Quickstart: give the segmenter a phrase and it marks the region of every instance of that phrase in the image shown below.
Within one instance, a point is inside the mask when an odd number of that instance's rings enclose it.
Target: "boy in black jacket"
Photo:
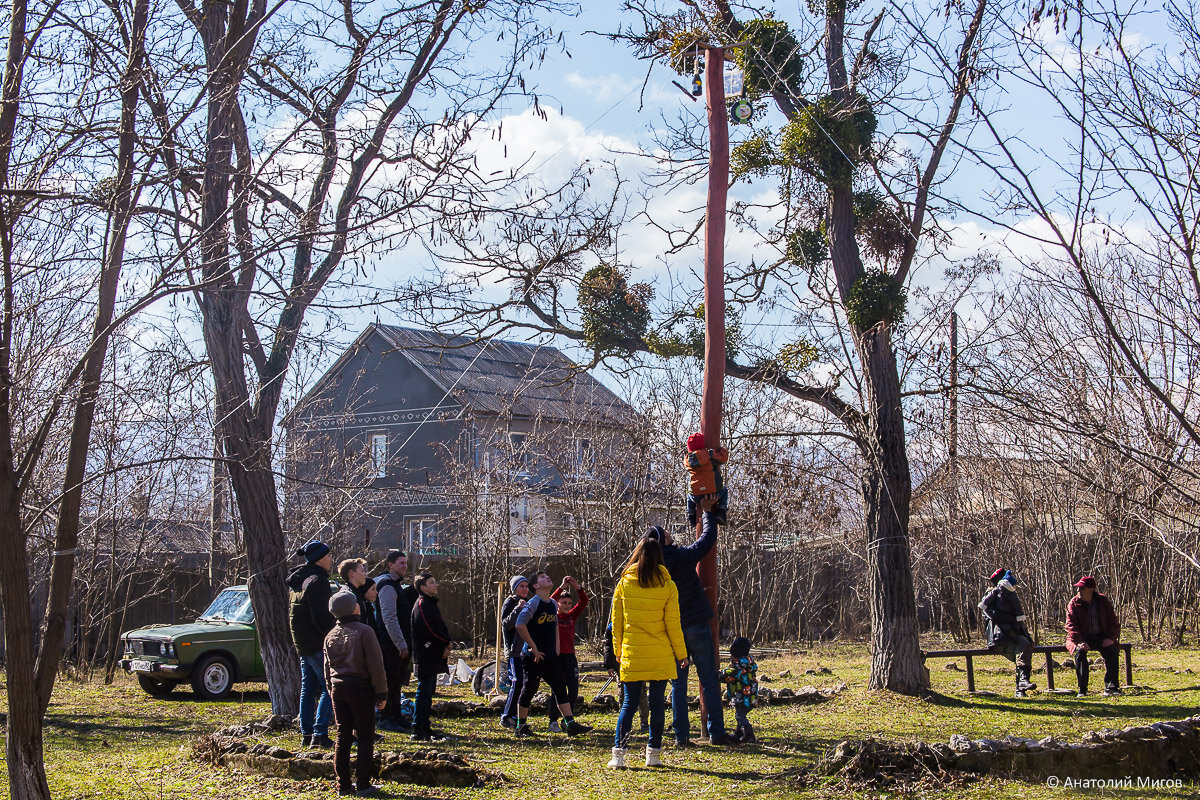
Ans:
[[[332,701],[324,678],[323,647],[325,637],[334,627],[335,621],[327,606],[332,596],[329,576],[333,561],[329,546],[323,542],[314,540],[301,547],[296,554],[305,559],[305,564],[295,568],[286,579],[290,602],[290,628],[294,645],[300,657],[301,681],[299,716],[303,747],[316,746],[326,748],[334,746],[327,733],[332,719]]]
[[[418,689],[415,704],[412,737],[414,741],[442,741],[444,737],[433,734],[430,725],[432,701],[435,692],[437,676],[449,671],[447,660],[452,648],[450,636],[438,607],[438,584],[435,577],[429,574],[418,574],[414,580],[413,586],[420,594],[411,611],[412,634],[412,650]]]
[[[523,685],[524,677],[523,663],[520,652],[523,642],[516,633],[516,619],[530,596],[529,582],[524,576],[516,575],[511,578],[509,583],[512,594],[506,599],[501,611],[503,639],[509,674],[509,695],[501,715],[501,724],[507,728],[516,728],[518,702]]]

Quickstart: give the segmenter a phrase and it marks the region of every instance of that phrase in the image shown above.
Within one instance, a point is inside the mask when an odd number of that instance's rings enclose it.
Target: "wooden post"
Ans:
[[[973,657],[970,655],[966,655],[968,687],[968,693],[975,693],[975,684],[973,670]]]
[[[496,616],[495,666],[492,696],[499,696],[500,671],[502,663],[501,659],[503,648],[502,611],[506,584],[501,580],[498,584],[498,596]]]
[[[1053,674],[1054,664],[1051,654],[1048,650],[1045,654],[1046,664],[1047,686],[1047,691],[1051,691],[1055,690]]]
[[[724,272],[724,245],[729,177],[729,152],[728,123],[724,91],[724,48],[701,45],[705,53],[705,73],[704,80],[710,141],[708,190],[705,221],[704,264],[705,353],[701,418],[701,429],[710,448],[719,447],[726,359]],[[697,572],[714,613],[711,628],[715,651],[719,652],[719,595],[717,581],[717,550],[715,546],[697,566]],[[706,734],[708,713],[701,692],[701,736]],[[703,520],[697,519],[697,538],[702,530]]]
[[[1132,643],[1124,643],[1121,646],[1124,651],[1125,657],[1126,686],[1133,686],[1132,673]]]

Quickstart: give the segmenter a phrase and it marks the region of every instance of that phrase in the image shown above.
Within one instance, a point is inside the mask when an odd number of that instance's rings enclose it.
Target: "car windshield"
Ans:
[[[254,616],[248,592],[242,589],[224,589],[203,613],[199,619],[236,622],[249,624],[253,622]]]

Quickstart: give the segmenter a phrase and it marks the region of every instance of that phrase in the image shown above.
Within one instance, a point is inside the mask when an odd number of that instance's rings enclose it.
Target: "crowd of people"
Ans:
[[[336,568],[343,586],[335,591],[332,553],[326,542],[311,541],[296,552],[304,562],[289,574],[290,624],[301,667],[300,723],[302,747],[333,748],[340,794],[370,795],[379,791],[371,782],[377,729],[410,732],[414,741],[441,741],[445,736],[431,727],[431,709],[438,676],[448,671],[452,640],[438,607],[438,582],[433,575],[422,572],[407,582],[408,558],[399,549],[388,552],[381,575],[372,579],[364,559],[343,560]],[[689,544],[679,545],[662,527],[653,526],[635,546],[614,590],[608,639],[611,675],[619,681],[620,708],[609,767],[625,767],[634,714],[647,694],[649,739],[644,760],[649,767],[661,764],[666,684],[672,681],[673,735],[677,748],[695,747],[688,718],[688,670],[694,664],[709,721],[704,737],[717,746],[755,740],[745,713],[756,704],[757,682],[747,639],[735,641],[730,668],[721,674],[710,627],[713,613],[695,567],[715,545],[723,498],[699,497],[696,506],[702,514],[701,536]],[[566,575],[557,587],[549,574],[541,570],[530,576],[513,576],[501,611],[509,688],[500,723],[522,739],[536,735],[528,717],[543,682],[549,691],[548,730],[578,737],[593,729],[579,720],[579,667],[575,652],[575,626],[591,597],[575,578]],[[727,687],[726,700],[737,712],[738,736],[725,730],[721,696],[722,679]],[[404,693],[415,677],[416,691],[412,701]],[[357,761],[351,769],[351,747],[357,747]],[[336,741],[329,736],[336,721]]]
[[[345,559],[336,568],[344,587],[334,592],[330,546],[313,540],[296,552],[305,562],[289,573],[290,625],[301,669],[300,723],[302,747],[332,748],[340,795],[371,795],[381,791],[371,783],[376,729],[408,732],[416,742],[441,741],[445,736],[431,727],[432,702],[439,675],[448,672],[452,639],[438,607],[438,581],[426,571],[407,581],[408,559],[404,551],[390,550],[377,577],[371,578],[364,559]],[[672,734],[676,749],[696,748],[689,719],[688,673],[694,665],[707,724],[700,737],[719,747],[757,741],[748,714],[757,704],[758,680],[749,640],[740,636],[731,643],[728,666],[721,670],[712,630],[714,614],[696,567],[716,545],[718,526],[727,523],[728,497],[720,472],[729,454],[722,448],[708,449],[700,433],[688,438],[688,521],[700,520],[700,534],[693,542],[679,543],[662,527],[652,526],[637,543],[617,579],[612,600],[605,666],[619,683],[619,709],[608,768],[626,768],[635,714],[640,713],[647,734],[645,765],[662,766],[667,683],[671,682]],[[549,689],[548,730],[576,737],[593,729],[579,720],[579,667],[574,648],[576,623],[591,598],[576,579],[567,575],[557,587],[546,571],[513,576],[500,611],[509,687],[500,722],[522,740],[536,735],[528,718],[542,683]],[[1081,697],[1088,691],[1088,652],[1097,649],[1106,662],[1106,693],[1116,694],[1119,623],[1110,601],[1096,590],[1096,580],[1088,575],[1075,584],[1078,592],[1067,610],[1067,646],[1074,656]],[[1036,688],[1030,680],[1032,645],[1013,572],[1002,568],[990,576],[993,587],[981,601],[989,646],[1014,660],[1017,696]],[[733,735],[725,727],[721,686],[737,721]],[[416,677],[415,700],[406,699],[404,691]],[[351,772],[351,746],[357,746],[357,760]],[[336,743],[328,735],[336,721]]]

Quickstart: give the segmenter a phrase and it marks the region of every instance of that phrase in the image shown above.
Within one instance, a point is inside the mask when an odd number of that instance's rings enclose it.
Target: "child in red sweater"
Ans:
[[[568,576],[563,578],[563,582],[550,596],[558,605],[558,656],[568,691],[568,701],[573,711],[578,703],[579,685],[579,674],[578,661],[575,652],[575,625],[588,603],[588,595],[575,578]],[[555,731],[558,726],[559,710],[551,698],[549,714],[551,731]],[[562,594],[569,587],[578,596],[578,600],[571,596]]]
[[[718,524],[727,524],[728,490],[724,483],[721,467],[728,461],[728,451],[725,447],[707,448],[705,434],[698,432],[688,437],[687,444],[688,452],[684,462],[690,477],[689,493],[687,499],[687,517],[691,526],[695,527],[697,523],[697,503],[704,497],[716,497],[716,503],[713,509]]]

